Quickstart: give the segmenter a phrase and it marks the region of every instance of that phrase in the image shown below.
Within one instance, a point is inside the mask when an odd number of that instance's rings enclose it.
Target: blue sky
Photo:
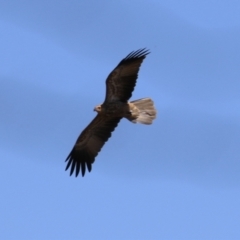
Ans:
[[[240,199],[240,115],[239,111],[240,73],[239,69],[240,55],[240,2],[235,0],[131,1],[58,1],[54,0],[32,1],[0,1],[0,107],[1,111],[0,128],[1,159],[0,180],[1,201],[0,208],[0,239],[184,239],[239,239]],[[159,113],[153,125],[148,126],[132,124],[126,120],[122,121],[96,159],[91,173],[87,173],[84,178],[69,177],[69,172],[65,172],[65,159],[78,136],[95,115],[94,106],[102,102],[105,95],[105,79],[112,69],[130,52],[145,47],[151,51],[143,63],[132,99],[151,96]]]

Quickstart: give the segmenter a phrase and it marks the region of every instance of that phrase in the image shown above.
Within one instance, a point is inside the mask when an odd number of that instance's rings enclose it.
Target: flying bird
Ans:
[[[121,119],[125,118],[134,123],[151,124],[156,117],[156,109],[154,108],[153,101],[149,98],[144,98],[130,102],[128,101],[131,97],[136,83],[140,66],[144,59],[150,52],[145,49],[139,49],[128,54],[116,67],[109,75],[106,80],[106,94],[104,102],[100,105],[98,105],[93,109],[98,113],[92,121],[83,131],[78,138],[74,146],[66,160],[67,164],[66,169],[70,168],[70,177],[75,172],[75,176],[77,177],[81,169],[82,176],[85,176],[86,167],[90,173],[95,158],[98,154],[105,143],[111,136],[111,134],[117,126]]]

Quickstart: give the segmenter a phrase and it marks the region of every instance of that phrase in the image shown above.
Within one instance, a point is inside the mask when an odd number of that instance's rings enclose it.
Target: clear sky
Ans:
[[[240,0],[187,0],[111,1],[81,0],[63,1],[50,0],[34,1],[11,0],[0,2],[0,160],[0,239],[64,239],[107,239],[111,240],[142,239],[191,240],[240,239],[240,38]],[[69,177],[69,172],[65,172],[65,160],[78,136],[95,115],[94,106],[102,102],[105,95],[105,79],[112,69],[130,52],[145,47],[152,51],[143,62],[132,99],[151,96],[159,113],[153,125],[149,126],[132,124],[126,120],[122,121],[96,159],[91,173],[86,173],[85,177]]]

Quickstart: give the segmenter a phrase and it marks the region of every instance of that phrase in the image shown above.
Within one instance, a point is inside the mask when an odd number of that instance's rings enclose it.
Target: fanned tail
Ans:
[[[147,125],[152,124],[152,122],[156,117],[156,109],[155,109],[153,101],[149,98],[144,98],[130,102],[131,116],[127,117],[130,121],[134,123],[138,123],[147,124]]]

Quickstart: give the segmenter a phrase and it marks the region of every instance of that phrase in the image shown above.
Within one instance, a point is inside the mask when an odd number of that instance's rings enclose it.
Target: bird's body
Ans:
[[[141,99],[136,101],[124,103],[119,101],[107,103],[101,105],[97,105],[94,109],[99,114],[107,118],[118,117],[125,118],[135,123],[140,115],[141,111],[140,110],[137,106],[138,103],[141,102],[141,106],[144,102],[146,105],[146,110],[150,111],[149,110],[149,108],[153,107],[153,103],[151,99],[147,98],[143,99]],[[151,113],[145,113],[149,116],[148,123],[147,122],[144,124],[150,124],[152,123],[151,119],[153,120],[154,112],[154,108],[153,108]]]
[[[90,173],[92,167],[92,163],[106,141],[111,137],[111,133],[123,117],[134,123],[151,124],[156,117],[156,111],[154,107],[153,102],[150,98],[145,98],[129,102],[128,100],[131,96],[135,86],[140,66],[143,60],[149,52],[144,49],[139,50],[131,53],[119,63],[117,67],[111,72],[106,81],[106,85],[107,87],[105,100],[102,105],[97,105],[94,109],[98,114],[79,136],[72,150],[66,159],[67,163],[66,170],[71,166],[70,175],[74,172],[77,177],[81,169],[83,177],[87,166]]]
[[[126,103],[119,101],[114,101],[112,102],[104,103],[101,105],[96,106],[94,110],[98,112],[98,114],[101,114],[106,116],[107,117],[112,116],[116,116],[123,117],[124,113],[128,110],[128,103]]]

